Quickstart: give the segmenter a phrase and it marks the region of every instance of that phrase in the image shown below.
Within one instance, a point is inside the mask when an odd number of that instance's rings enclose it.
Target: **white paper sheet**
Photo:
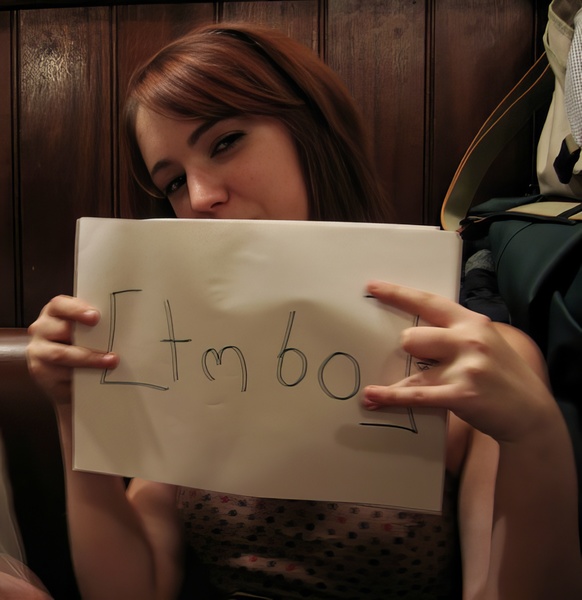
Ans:
[[[365,294],[366,283],[374,278],[426,289],[454,299],[458,294],[460,242],[456,234],[428,227],[279,221],[133,220],[83,218],[78,222],[76,294],[98,307],[103,318],[96,328],[77,327],[76,344],[119,353],[122,364],[112,371],[77,370],[74,379],[74,432],[75,468],[123,475],[248,496],[373,503],[438,513],[441,507],[444,467],[446,412],[430,409],[365,411],[361,406],[361,390],[369,383],[386,384],[397,381],[418,367],[397,347],[401,329],[415,325],[415,317],[389,308]]]

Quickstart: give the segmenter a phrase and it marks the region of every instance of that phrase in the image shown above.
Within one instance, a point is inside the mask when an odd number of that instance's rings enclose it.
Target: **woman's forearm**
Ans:
[[[578,530],[577,481],[573,453],[568,431],[556,405],[548,409],[543,425],[533,430],[524,438],[515,442],[501,442],[495,496],[495,507],[489,582],[494,582],[486,597],[516,600],[558,598],[565,600],[577,600],[582,597],[582,566]]]
[[[69,534],[73,561],[78,583],[84,600],[114,600],[118,598],[125,600],[144,600],[164,597],[156,589],[154,555],[139,516],[126,496],[125,483],[121,477],[89,473],[72,470],[72,438],[71,405],[57,406],[57,412],[65,470]]]

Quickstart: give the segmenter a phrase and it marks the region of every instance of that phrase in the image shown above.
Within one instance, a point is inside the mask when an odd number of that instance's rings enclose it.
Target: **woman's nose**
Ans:
[[[221,178],[206,172],[198,172],[194,174],[188,174],[187,178],[188,192],[191,210],[198,216],[213,215],[219,207],[228,201],[228,193],[227,188]]]

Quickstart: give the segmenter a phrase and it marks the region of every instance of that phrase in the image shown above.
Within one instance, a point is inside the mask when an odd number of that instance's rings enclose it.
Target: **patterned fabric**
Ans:
[[[564,91],[566,112],[572,135],[577,145],[582,147],[582,9],[574,16],[574,33],[568,56],[566,70]]]
[[[419,514],[382,507],[320,502],[257,499],[185,488],[178,488],[178,505],[185,527],[187,539],[214,587],[226,598],[238,591],[278,600],[309,598],[323,600],[387,600],[397,598],[434,600],[460,598],[460,579],[458,537],[456,522],[456,486],[447,480],[443,515]]]

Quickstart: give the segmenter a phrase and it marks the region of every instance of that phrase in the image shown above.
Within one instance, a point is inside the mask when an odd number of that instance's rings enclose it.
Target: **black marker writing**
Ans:
[[[110,294],[110,328],[109,335],[108,352],[114,351],[115,336],[118,314],[117,300],[119,295],[125,294],[142,292],[142,289],[129,289],[125,290],[117,291]],[[105,369],[102,373],[101,380],[101,384],[106,385],[127,385],[142,386],[162,391],[167,391],[169,387],[146,382],[134,381],[125,381],[108,379],[109,369]]]
[[[307,371],[307,359],[304,353],[296,348],[288,348],[287,346],[295,317],[296,311],[290,311],[287,326],[285,333],[281,350],[278,355],[277,370],[277,379],[282,386],[289,387],[294,387],[302,381],[306,375]],[[287,352],[294,352],[299,358],[301,362],[301,370],[299,375],[294,382],[289,382],[284,379],[282,371],[283,371],[283,362]]]
[[[361,375],[359,363],[355,357],[345,352],[335,351],[322,361],[317,371],[317,383],[324,394],[333,399],[343,401],[352,398],[359,393],[361,385]],[[295,309],[288,312],[287,322],[280,349],[276,356],[276,378],[280,385],[289,388],[297,386],[304,381],[308,373],[309,360],[305,352],[289,344],[297,316]],[[213,374],[225,359],[225,353],[236,355],[240,368],[240,392],[247,392],[249,374],[246,360],[243,352],[239,346],[230,344],[219,349],[209,348],[202,352],[200,362],[202,371],[207,380],[213,382],[217,380]],[[117,339],[120,318],[130,310],[127,303],[131,297],[143,292],[143,289],[126,289],[110,293],[110,322],[108,352],[114,352],[116,344],[121,344]],[[166,299],[163,303],[168,337],[158,341],[170,347],[172,377],[175,382],[179,380],[178,346],[193,343],[192,338],[177,338],[175,324],[170,300]],[[169,391],[169,386],[146,381],[114,380],[109,369],[105,369],[102,373],[100,383],[106,385],[126,385],[141,386],[161,391]],[[408,425],[371,422],[361,422],[361,426],[389,427],[418,433],[413,410],[408,408]],[[339,390],[334,378],[341,370],[342,380],[351,379],[347,389]],[[299,360],[299,367],[294,375],[289,373],[289,361],[285,361],[290,355]],[[410,375],[413,363],[412,356],[407,356],[405,377]],[[416,317],[412,326],[418,325],[418,317]],[[424,364],[418,364],[418,368],[424,368]],[[121,303],[121,298],[129,299]]]
[[[346,400],[355,396],[358,392],[360,388],[360,369],[357,360],[352,356],[343,352],[334,352],[323,361],[318,370],[318,382],[320,387],[325,394],[334,399],[341,400]],[[299,349],[292,347],[288,347],[289,340],[297,311],[290,311],[281,349],[277,357],[277,379],[282,386],[289,387],[293,387],[299,384],[305,378],[308,368],[308,360],[305,354]],[[324,373],[327,366],[335,357],[345,357],[352,365],[354,369],[354,385],[352,389],[348,394],[340,395],[332,392],[325,380]],[[285,379],[283,375],[283,362],[287,352],[293,352],[298,356],[301,362],[301,369],[299,375],[294,381],[290,382]]]
[[[318,377],[319,385],[326,394],[332,398],[340,400],[346,400],[355,396],[358,392],[360,388],[360,370],[358,362],[351,355],[341,352],[335,352],[323,361],[318,372]],[[326,367],[330,362],[330,361],[336,357],[340,357],[342,356],[347,358],[351,363],[354,369],[354,386],[351,392],[347,395],[341,396],[334,394],[330,391],[324,379],[324,372]]]
[[[192,341],[191,338],[187,339],[175,339],[173,319],[169,299],[164,302],[169,338],[160,340],[162,342],[169,343],[171,348],[171,354],[173,377],[174,382],[179,380],[178,361],[176,343],[187,343]]]
[[[210,372],[207,365],[207,358],[208,354],[213,354],[216,364],[221,366],[223,354],[226,350],[231,350],[236,353],[240,362],[241,370],[241,377],[242,381],[241,386],[241,392],[245,392],[247,388],[247,381],[248,377],[246,363],[244,356],[240,349],[235,346],[227,346],[218,351],[213,348],[206,350],[202,356],[202,368],[205,375],[210,381],[215,381],[215,377]]]
[[[385,427],[397,429],[402,429],[418,435],[418,428],[416,424],[414,412],[412,408],[407,408],[408,421],[408,425],[401,425],[385,423],[371,422],[360,422],[359,425],[373,427]],[[412,356],[408,354],[405,369],[405,377],[409,376],[411,372]],[[412,327],[418,326],[419,320],[419,316],[414,316]],[[375,298],[371,295],[365,295],[364,298]]]

